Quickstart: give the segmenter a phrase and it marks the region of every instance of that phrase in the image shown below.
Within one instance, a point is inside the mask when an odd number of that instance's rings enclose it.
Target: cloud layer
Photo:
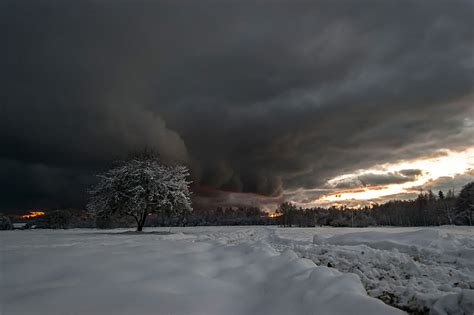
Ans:
[[[5,1],[0,6],[1,34],[4,49],[0,51],[1,114],[0,119],[0,185],[9,196],[1,200],[0,210],[13,210],[32,206],[84,206],[84,190],[93,180],[92,174],[127,152],[145,145],[157,147],[166,161],[178,160],[190,164],[196,187],[210,187],[219,191],[249,192],[276,198],[292,191],[305,191],[306,198],[323,188],[327,180],[341,174],[376,164],[435,154],[439,148],[461,149],[474,146],[473,81],[474,77],[472,1],[307,1],[201,1],[197,2],[167,1],[58,1]],[[388,179],[368,178],[367,182],[393,181],[416,175],[399,173]],[[45,189],[48,184],[67,183],[68,189]]]

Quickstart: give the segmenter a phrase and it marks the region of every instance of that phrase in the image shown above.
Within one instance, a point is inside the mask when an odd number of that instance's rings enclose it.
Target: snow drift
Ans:
[[[76,230],[72,231],[16,231],[2,234],[4,245],[1,250],[3,277],[0,285],[2,314],[216,314],[401,314],[402,312],[368,296],[358,276],[351,274],[343,274],[334,269],[316,266],[311,260],[299,258],[291,249],[279,253],[266,242],[258,241],[235,245],[214,241],[196,241],[197,237],[181,233],[170,235],[146,234],[142,235],[126,234],[94,233]]]
[[[415,312],[430,310],[430,314],[474,314],[474,240],[472,236],[473,228],[470,235],[462,235],[450,233],[438,228],[427,228],[410,231],[398,232],[372,231],[347,233],[330,236],[315,234],[313,238],[314,247],[308,246],[300,250],[308,257],[312,257],[314,262],[327,263],[344,272],[352,272],[359,275],[370,295],[380,298],[390,304]]]

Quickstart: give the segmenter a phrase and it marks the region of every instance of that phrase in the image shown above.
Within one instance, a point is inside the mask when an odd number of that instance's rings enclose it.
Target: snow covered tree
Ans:
[[[67,210],[55,210],[46,213],[46,214],[38,218],[37,224],[39,228],[58,229],[65,229],[69,228],[72,218],[72,213]]]
[[[144,151],[131,157],[125,161],[119,162],[117,166],[98,176],[100,179],[97,185],[89,191],[91,197],[87,209],[98,216],[104,217],[117,215],[122,216],[130,216],[134,218],[137,224],[137,231],[142,231],[148,214],[159,213],[167,215],[182,215],[186,212],[192,210],[191,205],[188,176],[190,175],[187,167],[181,165],[165,166],[160,163],[157,155],[149,151]]]
[[[13,228],[13,226],[9,217],[5,216],[0,214],[0,230],[12,230]]]
[[[458,215],[467,219],[469,225],[473,226],[474,212],[474,181],[464,186],[459,195],[457,199],[456,207],[458,212]]]

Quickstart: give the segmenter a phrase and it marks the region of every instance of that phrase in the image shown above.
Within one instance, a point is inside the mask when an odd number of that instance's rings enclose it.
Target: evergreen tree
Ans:
[[[440,200],[444,200],[445,198],[444,194],[441,190],[438,192],[438,196]]]

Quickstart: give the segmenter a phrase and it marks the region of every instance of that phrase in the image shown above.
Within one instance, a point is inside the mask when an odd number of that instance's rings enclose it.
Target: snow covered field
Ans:
[[[413,228],[369,228],[365,229],[329,228],[224,227],[195,227],[189,228],[172,228],[172,234],[163,233],[168,229],[146,229],[147,233],[140,235],[119,230],[108,231],[90,230],[53,231],[49,230],[7,231],[0,233],[1,250],[0,297],[0,314],[395,314],[403,314],[400,310],[384,304],[381,300],[410,312],[424,312],[434,314],[474,314],[474,229],[467,227]]]

